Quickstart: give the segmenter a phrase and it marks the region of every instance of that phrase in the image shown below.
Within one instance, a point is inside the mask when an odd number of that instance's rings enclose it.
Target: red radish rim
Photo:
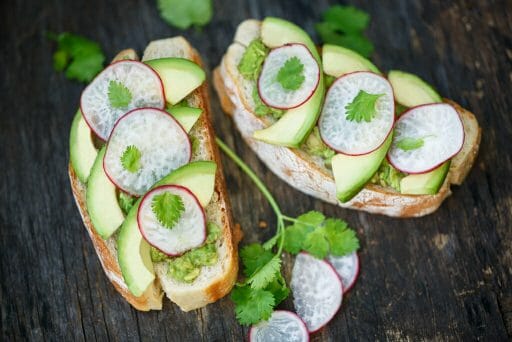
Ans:
[[[317,81],[315,86],[312,91],[306,99],[302,102],[294,106],[286,107],[288,106],[272,106],[267,103],[261,95],[260,85],[261,71],[258,77],[257,84],[258,96],[266,106],[282,110],[286,110],[293,109],[299,107],[308,101],[313,95],[316,91],[319,85],[321,77],[321,69],[320,65],[309,49],[305,44],[299,43],[288,43],[273,49],[269,53],[269,54],[274,51],[279,49],[284,48],[291,46],[300,45],[304,47],[313,59],[318,66]]]
[[[330,148],[336,152],[344,155],[351,156],[360,156],[369,154],[375,151],[381,147],[385,143],[389,136],[393,131],[394,125],[397,120],[395,114],[393,114],[393,119],[390,126],[389,130],[381,144],[372,150],[364,153],[355,154],[351,154],[337,149],[330,145],[324,138],[322,134],[321,130],[319,130],[321,140]],[[370,71],[354,71],[356,72],[347,73],[342,75],[335,79],[335,80],[331,85],[327,91],[324,97],[324,102],[332,88],[334,84],[344,77],[354,74],[363,73],[369,73],[377,76],[383,79],[389,83],[389,81],[383,76]],[[393,108],[392,109],[392,113],[395,113],[396,108],[394,91],[391,86],[391,94],[393,99],[392,104]]]
[[[422,107],[436,105],[446,105],[452,107],[456,113],[462,127],[462,143],[459,149],[453,154],[448,158],[439,163],[425,171],[417,172],[410,172],[406,170],[402,169],[398,167],[393,163],[389,157],[389,150],[386,156],[387,160],[393,167],[401,172],[411,175],[418,174],[424,174],[432,171],[440,166],[447,161],[451,159],[459,153],[462,149],[464,145],[465,141],[465,136],[466,134],[464,129],[464,125],[459,113],[454,106],[444,102],[440,103],[432,103],[424,104],[413,107],[411,107],[401,114],[399,118],[396,120],[395,125],[401,119],[410,113],[409,112],[415,109]]]
[[[142,203],[146,200],[148,196],[155,191],[159,190],[172,188],[181,190],[185,192],[193,198],[197,205],[200,209],[203,219],[203,233],[204,237],[202,243],[198,246],[201,246],[206,240],[207,236],[206,231],[207,227],[205,210],[204,209],[195,195],[187,188],[180,185],[171,184],[167,185],[162,185],[154,188],[148,191],[141,199],[139,207],[137,211],[137,225],[140,232],[146,242],[161,252],[168,256],[172,257],[176,257],[182,255],[190,250],[190,249],[181,253],[173,254],[162,250],[158,247],[151,243],[146,237],[144,233],[144,229],[141,228],[140,208],[142,207]]]
[[[328,319],[321,326],[314,330],[307,330],[311,333],[314,333],[318,331],[327,325],[334,317],[339,311],[341,307],[343,302],[344,292],[343,283],[341,278],[338,274],[335,269],[330,263],[323,259],[319,259],[315,257],[309,253],[304,251],[303,251],[298,254],[305,254],[312,257],[321,262],[324,262],[331,270],[335,275],[339,282],[341,289],[342,293],[341,294],[341,299],[339,304],[338,307]]]
[[[171,119],[177,124],[187,137],[187,141],[189,145],[189,150],[190,152],[187,164],[191,162],[192,156],[192,145],[189,136],[181,124],[171,115],[165,111],[161,109],[154,107],[144,107],[138,108],[133,109],[122,116],[116,121],[112,129],[111,133],[112,134],[122,119],[132,114],[137,114],[133,112],[150,109],[158,111],[167,116]],[[120,187],[110,174],[105,166],[105,162],[106,152],[103,158],[102,165],[104,172],[109,180],[119,189],[125,193],[137,198],[141,195],[131,193],[131,192]],[[105,150],[108,150],[109,139],[105,147]]]
[[[111,131],[110,134],[111,135],[115,126],[119,120],[121,118],[132,111],[138,109],[145,108],[149,108],[164,109],[166,104],[166,98],[164,90],[163,82],[161,78],[155,70],[148,65],[142,62],[134,60],[120,60],[110,64],[94,77],[92,81],[85,87],[81,94],[80,99],[80,103],[79,107],[83,117],[86,123],[94,134],[102,141],[107,142],[110,136],[105,139],[101,136],[100,136],[89,122],[83,110],[82,100],[83,94],[103,72],[119,63],[137,63],[143,65],[148,68],[156,75],[159,82],[162,95],[163,100],[164,99],[162,108],[152,107],[148,107],[134,108],[118,118]]]
[[[308,333],[306,341],[310,342],[310,333],[305,323],[300,316],[299,316],[294,312],[287,310],[274,310],[274,312],[281,312],[295,316],[298,320],[303,326],[305,331]],[[249,342],[253,340],[252,334],[254,327],[254,325],[251,325],[251,326],[248,333]]]
[[[342,281],[343,294],[345,295],[348,292],[353,288],[358,278],[360,271],[360,258],[358,253],[356,252],[354,252],[356,256],[356,271],[354,275],[352,280],[347,287],[344,286]],[[324,260],[327,262],[336,270],[336,269],[329,260]],[[342,279],[340,275],[338,274],[341,280]]]

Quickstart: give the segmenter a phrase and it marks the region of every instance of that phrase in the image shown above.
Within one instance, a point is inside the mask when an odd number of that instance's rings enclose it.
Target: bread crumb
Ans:
[[[260,227],[258,228],[264,229],[268,227],[268,226],[267,222],[263,221],[260,221],[258,225]]]

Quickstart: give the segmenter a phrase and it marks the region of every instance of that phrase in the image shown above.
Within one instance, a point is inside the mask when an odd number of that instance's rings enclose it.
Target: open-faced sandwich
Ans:
[[[183,37],[152,41],[145,50],[141,63],[133,50],[125,50],[86,87],[81,96],[80,107],[71,127],[69,172],[74,198],[106,274],[115,287],[131,305],[140,310],[162,309],[163,292],[183,310],[188,311],[215,301],[227,294],[234,285],[238,271],[237,248],[239,233],[233,225],[218,153],[210,120],[209,105],[205,75],[199,55]]]
[[[474,115],[452,101],[443,98],[430,86],[415,75],[399,71],[391,71],[384,76],[373,63],[352,51],[338,46],[326,45],[318,49],[305,31],[288,21],[269,17],[262,21],[248,20],[241,23],[231,44],[214,74],[214,81],[224,111],[231,114],[243,138],[265,164],[278,176],[297,189],[325,201],[345,207],[399,217],[422,216],[435,211],[450,193],[450,184],[461,184],[474,162],[479,146],[481,131]]]

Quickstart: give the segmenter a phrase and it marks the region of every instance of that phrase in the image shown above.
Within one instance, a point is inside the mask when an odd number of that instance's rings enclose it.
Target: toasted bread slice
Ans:
[[[167,262],[158,263],[154,265],[156,276],[154,283],[146,290],[142,296],[137,297],[130,293],[121,273],[117,258],[116,234],[105,241],[96,232],[87,211],[85,198],[86,186],[78,180],[71,164],[69,164],[69,175],[75,200],[104,270],[107,276],[114,286],[129,303],[137,309],[145,311],[162,308],[162,298],[164,293],[184,311],[200,308],[219,299],[227,294],[235,283],[238,271],[237,245],[241,236],[240,228],[233,225],[230,206],[226,193],[226,189],[220,157],[214,139],[214,135],[210,119],[210,111],[207,85],[204,84],[187,97],[189,105],[203,109],[203,113],[189,134],[197,140],[197,147],[194,152],[192,160],[214,160],[217,164],[217,171],[213,198],[205,209],[208,221],[216,223],[223,231],[217,243],[217,248],[219,255],[219,262],[215,265],[203,268],[200,276],[193,282],[189,284],[176,282],[167,275]],[[144,53],[144,60],[167,57],[178,57],[190,59],[202,66],[202,62],[199,55],[184,38],[178,37],[151,42]],[[134,50],[124,50],[119,53],[114,60],[125,59],[138,59]]]
[[[223,57],[220,65],[214,72],[214,85],[218,93],[223,110],[231,116],[245,141],[269,169],[294,188],[327,202],[354,209],[397,217],[414,217],[426,215],[436,210],[445,198],[451,194],[450,184],[461,184],[468,173],[477,155],[481,134],[481,130],[474,115],[451,101],[445,100],[454,106],[462,118],[465,134],[465,141],[462,150],[453,158],[448,176],[437,194],[433,195],[404,195],[392,189],[369,183],[352,199],[346,203],[339,202],[336,197],[336,188],[332,171],[325,167],[321,159],[310,155],[300,149],[289,148],[269,144],[253,139],[253,132],[269,126],[272,122],[269,118],[254,115],[254,103],[252,99],[254,83],[246,81],[238,71],[237,65],[250,42],[260,36],[261,21],[250,19],[239,24],[234,40]]]

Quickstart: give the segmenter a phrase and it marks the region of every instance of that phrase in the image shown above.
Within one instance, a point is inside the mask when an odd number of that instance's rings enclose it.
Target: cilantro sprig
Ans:
[[[212,0],[158,0],[157,4],[161,17],[170,25],[182,29],[186,29],[193,25],[200,27],[205,25],[210,22],[213,14]]]
[[[424,140],[429,137],[431,137],[431,135],[427,136],[418,138],[410,137],[406,137],[401,139],[396,142],[396,147],[404,151],[409,151],[421,148],[424,144]]]
[[[269,319],[276,305],[288,297],[290,291],[281,272],[281,255],[284,250],[292,254],[296,254],[304,250],[319,258],[325,258],[329,253],[339,256],[351,253],[359,248],[359,242],[354,231],[348,227],[344,221],[337,219],[327,218],[319,212],[311,211],[296,218],[290,217],[283,214],[278,204],[268,189],[253,171],[220,139],[216,138],[217,144],[249,177],[263,194],[276,214],[277,222],[276,235],[262,244],[256,243],[243,247],[240,252],[245,280],[236,284],[231,294],[231,298],[235,304],[236,317],[243,326],[253,324]]]
[[[141,158],[141,153],[139,149],[134,145],[131,145],[127,146],[120,158],[122,166],[125,170],[131,173],[137,173],[141,166],[140,160]]]
[[[127,108],[130,103],[132,99],[132,95],[129,89],[124,85],[120,82],[111,80],[108,87],[108,96],[110,104],[113,108]]]
[[[279,70],[276,77],[277,80],[284,89],[289,90],[296,90],[300,88],[303,83],[305,79],[304,72],[304,66],[298,57],[295,56],[288,59]]]
[[[173,194],[170,192],[166,191],[162,193],[154,196],[152,200],[152,210],[156,217],[159,222],[165,227],[171,230],[176,224],[185,210],[184,204],[182,198],[178,195]]]
[[[376,103],[379,98],[385,94],[372,94],[368,93],[361,89],[354,99],[350,103],[346,105],[345,109],[347,110],[346,115],[346,119],[350,121],[355,121],[358,123],[363,122],[361,121],[370,122],[375,117],[376,113]]]

